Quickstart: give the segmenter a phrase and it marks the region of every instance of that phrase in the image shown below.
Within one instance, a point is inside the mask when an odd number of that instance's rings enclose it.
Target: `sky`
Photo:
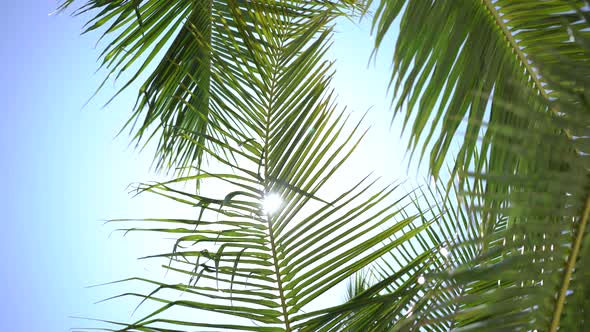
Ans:
[[[1,68],[0,93],[2,102],[0,122],[0,163],[3,188],[0,199],[3,215],[0,249],[2,260],[0,279],[3,288],[0,315],[0,331],[63,331],[85,324],[71,316],[129,319],[134,302],[121,301],[93,304],[123,288],[86,288],[93,285],[120,279],[139,273],[161,273],[155,267],[138,258],[163,245],[142,236],[124,236],[113,232],[115,226],[103,224],[105,219],[133,217],[165,217],[185,213],[175,204],[147,195],[133,198],[128,189],[130,183],[164,179],[150,170],[153,146],[141,152],[132,146],[126,132],[115,137],[129,115],[135,99],[135,91],[127,91],[106,108],[101,107],[115,90],[112,83],[85,107],[105,73],[97,71],[97,58],[103,44],[96,46],[97,34],[79,35],[85,19],[64,14],[50,16],[58,2],[23,0],[5,6],[0,24],[0,64]],[[328,56],[337,58],[334,84],[340,103],[359,116],[371,107],[365,123],[371,129],[367,138],[344,171],[367,174],[372,171],[386,182],[420,177],[423,172],[415,167],[409,168],[404,156],[405,146],[397,121],[390,127],[392,116],[386,91],[391,69],[391,42],[380,52],[375,64],[368,62],[372,47],[369,21],[358,24],[344,21],[338,26],[334,46]]]

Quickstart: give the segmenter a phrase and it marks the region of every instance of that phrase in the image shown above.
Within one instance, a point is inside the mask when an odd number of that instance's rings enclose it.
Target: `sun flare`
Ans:
[[[264,197],[263,202],[263,210],[265,214],[270,215],[274,214],[280,207],[282,203],[281,197],[279,195],[275,194],[269,194]]]

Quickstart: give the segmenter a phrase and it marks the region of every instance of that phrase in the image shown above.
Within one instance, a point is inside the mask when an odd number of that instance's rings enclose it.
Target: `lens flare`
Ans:
[[[263,210],[265,214],[270,215],[274,214],[281,207],[282,201],[280,196],[276,194],[269,194],[264,197],[263,202]]]

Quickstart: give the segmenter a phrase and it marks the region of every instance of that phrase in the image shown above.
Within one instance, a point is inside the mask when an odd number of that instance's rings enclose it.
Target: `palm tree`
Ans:
[[[94,30],[110,22],[105,34],[114,36],[103,54],[104,64],[117,76],[143,57],[134,81],[162,51],[165,55],[142,86],[131,122],[142,121],[134,137],[148,141],[161,131],[156,159],[160,169],[178,168],[182,174],[170,182],[140,186],[140,191],[154,192],[200,209],[196,220],[149,219],[142,222],[170,225],[135,230],[157,231],[178,236],[172,252],[156,256],[168,259],[165,269],[186,276],[188,282],[169,284],[141,278],[157,287],[151,294],[125,294],[160,303],[162,307],[132,324],[113,322],[124,330],[167,331],[197,327],[263,331],[285,330],[334,331],[463,330],[588,331],[590,258],[587,148],[590,74],[589,2],[581,0],[459,0],[354,2],[261,0],[257,1],[108,1],[90,0],[79,12],[99,10],[87,29]],[[375,48],[379,48],[391,27],[399,22],[401,31],[394,50],[392,83],[396,113],[402,113],[412,135],[408,147],[422,159],[428,153],[431,172],[439,185],[409,196],[414,203],[407,207],[386,188],[371,195],[363,180],[333,199],[323,199],[320,188],[358,145],[355,129],[348,133],[329,93],[330,65],[320,60],[328,46],[334,18],[358,9],[362,12],[374,7]],[[308,312],[305,307],[331,287],[371,265],[371,277],[364,281],[358,279],[349,300],[341,306]],[[216,324],[160,317],[177,306],[233,315],[247,320],[242,324]],[[222,181],[233,187],[222,199],[177,189],[176,185],[188,181],[202,182]],[[173,290],[202,300],[168,300],[158,294]],[[263,206],[272,198],[282,206],[278,212]],[[217,162],[215,173],[204,168],[205,158]],[[448,177],[441,172],[447,161],[452,160]],[[174,329],[162,328],[162,323],[175,325]]]

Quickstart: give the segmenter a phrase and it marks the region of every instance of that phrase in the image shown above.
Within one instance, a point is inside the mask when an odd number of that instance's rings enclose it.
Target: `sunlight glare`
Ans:
[[[282,203],[282,201],[279,195],[275,194],[270,194],[266,195],[263,201],[263,210],[265,214],[270,215],[276,212],[280,207]]]

